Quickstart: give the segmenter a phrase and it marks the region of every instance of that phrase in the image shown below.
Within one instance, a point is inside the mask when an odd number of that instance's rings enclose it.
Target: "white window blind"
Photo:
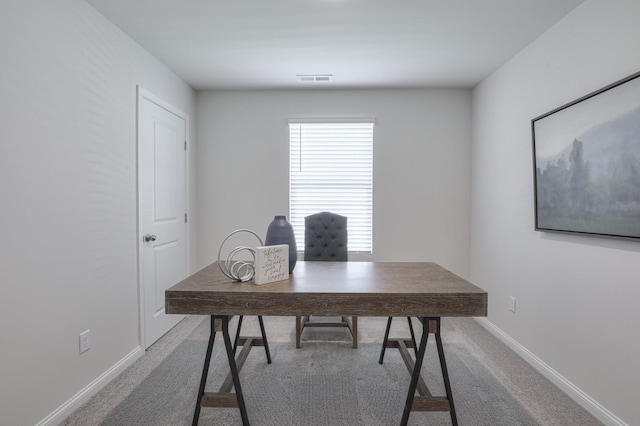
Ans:
[[[360,122],[290,122],[290,208],[289,217],[295,233],[297,246],[300,251],[304,251],[304,217],[324,210],[347,216],[348,220],[348,252],[353,253],[372,253],[372,224],[373,120]]]

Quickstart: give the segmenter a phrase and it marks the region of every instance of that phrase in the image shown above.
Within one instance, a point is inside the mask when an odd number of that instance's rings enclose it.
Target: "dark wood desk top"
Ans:
[[[289,316],[314,314],[319,315],[354,316],[487,316],[487,295],[485,291],[434,263],[410,262],[298,262],[293,273],[288,280],[270,283],[259,286],[252,282],[234,283],[221,272],[217,263],[213,263],[167,290],[165,296],[166,314],[229,315],[278,315]]]

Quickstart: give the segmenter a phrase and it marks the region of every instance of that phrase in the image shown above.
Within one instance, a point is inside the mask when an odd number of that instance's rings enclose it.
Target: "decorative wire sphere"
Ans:
[[[243,282],[251,280],[255,274],[255,269],[254,265],[255,259],[255,249],[247,246],[239,246],[234,248],[229,254],[224,262],[221,261],[221,255],[224,244],[229,238],[235,234],[243,232],[249,233],[255,236],[258,239],[260,247],[264,245],[263,241],[255,232],[248,229],[239,229],[230,233],[223,241],[219,248],[218,255],[218,264],[221,271],[229,278],[236,282]],[[244,251],[249,252],[253,258],[253,262],[240,260],[233,261],[235,256]]]

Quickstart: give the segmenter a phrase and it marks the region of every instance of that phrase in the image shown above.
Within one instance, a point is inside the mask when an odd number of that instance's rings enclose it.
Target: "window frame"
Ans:
[[[293,137],[295,126],[302,130],[304,126],[315,129],[334,125],[333,132],[352,126],[361,126],[368,134],[368,139],[364,142],[358,140],[357,133],[353,132],[353,139],[348,140],[355,146],[368,144],[366,160],[359,164],[355,163],[355,167],[368,163],[368,172],[357,176],[368,176],[368,186],[363,192],[368,199],[368,209],[364,219],[365,237],[368,237],[368,245],[361,245],[354,249],[349,247],[349,260],[370,260],[373,256],[373,177],[374,155],[374,135],[375,119],[366,118],[342,119],[292,119],[288,120],[289,134],[289,218],[296,233],[298,252],[304,253],[304,217],[323,210],[327,210],[350,217],[349,211],[331,207],[316,208],[303,213],[296,211],[294,204],[294,181],[296,177],[293,170],[294,166],[302,164],[303,136]],[[354,226],[352,219],[348,223],[350,234],[362,235],[363,226]],[[321,141],[317,139],[310,143],[331,143],[327,137],[327,141]],[[298,154],[294,154],[294,143],[300,144],[297,148]],[[352,232],[356,227],[359,232]],[[355,216],[354,212],[351,217]]]

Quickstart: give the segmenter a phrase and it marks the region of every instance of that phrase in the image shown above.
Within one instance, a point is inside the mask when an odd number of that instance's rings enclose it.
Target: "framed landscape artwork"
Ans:
[[[637,73],[532,120],[534,168],[535,230],[565,232],[633,238],[640,238],[640,73]]]

